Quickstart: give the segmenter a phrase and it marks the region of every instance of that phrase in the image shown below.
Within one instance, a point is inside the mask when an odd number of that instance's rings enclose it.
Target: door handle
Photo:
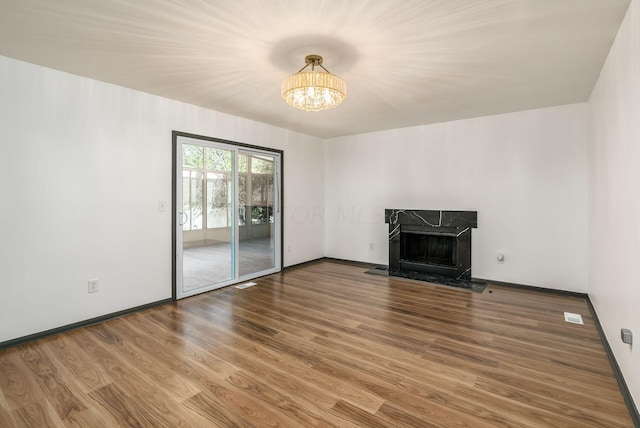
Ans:
[[[179,212],[180,217],[179,226],[183,226],[188,220],[188,216],[187,214],[183,212]],[[181,221],[183,218],[184,215],[184,221]]]

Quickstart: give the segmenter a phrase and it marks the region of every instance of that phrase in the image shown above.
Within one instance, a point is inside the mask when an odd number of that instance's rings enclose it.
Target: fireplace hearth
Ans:
[[[471,279],[471,229],[477,227],[477,211],[449,211],[385,209],[385,222],[389,224],[389,272],[416,272],[463,280]]]

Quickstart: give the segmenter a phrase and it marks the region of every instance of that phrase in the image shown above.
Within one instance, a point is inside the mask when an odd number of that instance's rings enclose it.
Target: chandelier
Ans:
[[[335,107],[342,103],[346,97],[346,83],[339,77],[329,72],[322,64],[322,57],[318,55],[307,55],[305,58],[305,66],[296,73],[283,80],[281,87],[281,94],[284,101],[293,107],[307,111],[317,111],[330,109]],[[311,65],[311,71],[304,71],[304,70]],[[320,67],[323,71],[316,71],[315,67]]]

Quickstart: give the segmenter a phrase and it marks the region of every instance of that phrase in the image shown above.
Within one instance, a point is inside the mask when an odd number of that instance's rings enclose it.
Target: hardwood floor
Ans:
[[[633,426],[584,299],[490,285],[483,294],[366,274],[364,268],[325,260],[257,280],[258,286],[241,290],[226,288],[0,352],[0,427],[117,427],[221,427],[312,426],[335,427],[629,427]],[[563,311],[581,313],[586,324],[577,325],[564,322]]]

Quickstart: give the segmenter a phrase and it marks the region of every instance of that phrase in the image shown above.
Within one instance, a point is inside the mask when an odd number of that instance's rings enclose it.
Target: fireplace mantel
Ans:
[[[471,279],[471,228],[477,228],[477,211],[411,210],[406,209],[385,209],[385,222],[389,224],[389,271],[413,271],[429,273],[459,279]],[[407,245],[421,246],[421,252],[428,253],[430,248],[434,251],[451,251],[449,262],[442,262],[442,254],[430,257],[425,253],[424,260],[416,260],[408,254],[416,256],[416,250],[408,251]]]
[[[411,225],[421,225],[431,227],[464,227],[477,228],[477,211],[450,211],[428,210],[389,209],[385,209],[385,222],[391,225],[398,225],[402,224]]]

